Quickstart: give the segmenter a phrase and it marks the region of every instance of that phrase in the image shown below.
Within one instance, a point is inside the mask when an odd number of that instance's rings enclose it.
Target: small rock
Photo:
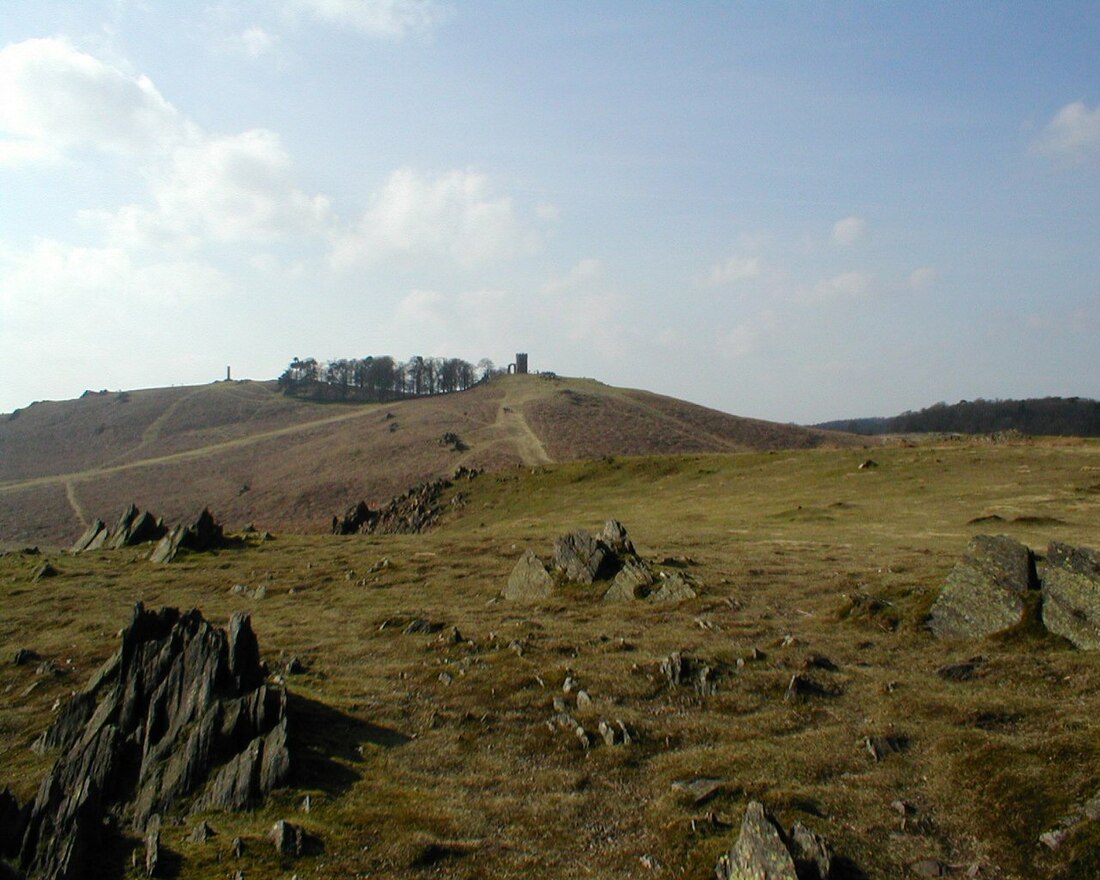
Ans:
[[[246,585],[238,583],[232,586],[229,592],[232,595],[244,595],[249,593],[249,589]]]
[[[298,656],[294,654],[287,662],[284,670],[286,675],[297,675],[305,673],[306,668]]]
[[[245,848],[243,840],[239,837],[235,837],[232,842],[231,848],[232,854],[235,859],[239,859],[243,856]]]
[[[41,660],[40,655],[32,649],[24,648],[20,648],[15,653],[13,662],[17,667]]]
[[[308,814],[311,810],[312,802],[311,795],[307,795],[303,799],[300,805],[300,810]]]
[[[686,795],[696,807],[707,802],[726,789],[728,782],[727,778],[711,777],[701,777],[695,779],[677,781],[673,782],[671,787],[673,791]]]
[[[960,682],[972,679],[977,671],[985,662],[985,658],[980,656],[964,662],[946,664],[936,669],[936,674],[944,680]]]
[[[863,743],[867,751],[876,762],[882,760],[889,755],[905,751],[909,748],[909,740],[907,736],[868,736],[864,738]]]
[[[508,583],[502,593],[503,598],[510,601],[537,601],[548,598],[554,590],[554,583],[544,564],[531,550],[527,550],[517,563],[509,577]]]
[[[44,579],[58,576],[60,573],[51,563],[45,562],[36,570],[33,579],[34,583]]]
[[[577,692],[576,697],[577,709],[583,709],[588,707],[592,704],[592,699],[586,691],[582,689]]]
[[[416,618],[409,623],[403,630],[403,635],[426,634],[434,634],[440,632],[443,628],[445,624],[432,622],[422,618]]]
[[[810,697],[827,696],[828,692],[820,685],[811,679],[801,674],[794,674],[790,680],[784,696],[785,702],[797,702]]]
[[[1053,851],[1059,849],[1069,835],[1069,829],[1059,828],[1040,834],[1039,841]]]
[[[207,822],[203,821],[195,826],[188,838],[191,843],[200,844],[206,843],[212,837],[217,834],[214,830]]]
[[[267,595],[267,585],[260,585],[253,593],[253,598],[256,600],[264,599]]]
[[[438,679],[442,684],[446,685],[450,685],[453,681],[453,677],[448,671],[443,671],[439,674]]]
[[[304,833],[301,828],[285,820],[279,820],[273,826],[268,835],[276,850],[280,855],[297,857],[302,854],[304,839]]]
[[[936,860],[930,859],[923,859],[910,864],[910,870],[918,876],[931,878],[947,876],[949,871],[948,866]]]
[[[861,463],[858,467],[859,470],[868,470],[877,468],[878,464],[872,459],[867,459]]]

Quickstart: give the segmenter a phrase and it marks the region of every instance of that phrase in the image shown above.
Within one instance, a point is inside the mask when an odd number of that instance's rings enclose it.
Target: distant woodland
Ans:
[[[288,396],[321,401],[379,402],[450,393],[465,390],[500,373],[491,360],[482,359],[476,366],[462,359],[415,356],[402,363],[387,355],[352,359],[342,359],[320,362],[313,358],[301,359],[295,357],[278,380],[279,388]]]
[[[961,401],[951,405],[941,402],[915,412],[909,411],[893,417],[840,420],[820,424],[815,426],[859,434],[932,433],[988,434],[1013,430],[1036,436],[1072,436],[1093,437],[1100,436],[1100,401],[1084,398],[1047,397],[1042,399]]]

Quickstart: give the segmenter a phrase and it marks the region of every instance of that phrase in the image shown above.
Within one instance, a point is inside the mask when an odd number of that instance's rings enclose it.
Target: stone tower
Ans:
[[[527,353],[516,353],[515,370],[516,374],[528,374],[528,357]]]

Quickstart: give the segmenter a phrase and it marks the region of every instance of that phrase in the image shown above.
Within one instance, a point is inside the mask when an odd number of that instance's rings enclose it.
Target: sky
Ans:
[[[894,414],[945,400],[1100,395],[1100,2],[717,2],[446,0],[4,0],[0,32],[0,412],[92,391],[197,384],[225,378],[274,379],[294,357],[437,356],[508,363],[528,351],[532,368],[672,395],[740,415],[790,422]]]

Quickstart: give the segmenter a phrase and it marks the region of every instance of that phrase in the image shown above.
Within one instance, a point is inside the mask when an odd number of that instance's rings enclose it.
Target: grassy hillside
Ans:
[[[232,528],[253,522],[262,529],[315,533],[327,530],[332,516],[361,499],[380,503],[422,480],[451,474],[458,465],[496,469],[520,464],[535,465],[608,455],[759,450],[866,442],[848,436],[743,419],[657,395],[618,389],[589,380],[511,376],[461,393],[381,404],[320,404],[287,399],[271,383],[231,382],[203,386],[89,395],[75,401],[36,404],[0,421],[0,542],[68,545],[93,518],[112,519],[132,502],[174,522],[207,505]],[[439,442],[444,433],[458,434],[466,448],[458,451]]]
[[[898,878],[918,859],[936,859],[962,877],[975,864],[985,878],[1095,878],[1100,831],[1087,824],[1054,853],[1036,842],[1070,808],[1096,793],[1100,671],[1096,658],[1032,627],[981,642],[936,643],[922,625],[942,580],[975,532],[1007,532],[1041,551],[1051,539],[1100,547],[1100,444],[1079,442],[881,449],[872,453],[879,467],[860,470],[863,450],[804,450],[754,454],[627,458],[508,469],[461,485],[464,500],[434,532],[420,536],[356,537],[289,536],[155,568],[135,550],[49,557],[61,575],[32,584],[41,557],[0,557],[0,655],[32,647],[63,670],[58,677],[0,663],[0,780],[26,799],[49,763],[27,747],[49,720],[54,701],[80,686],[110,652],[134,602],[198,607],[218,622],[247,609],[272,669],[297,654],[308,671],[287,678],[300,758],[296,785],[255,813],[206,816],[220,835],[203,846],[186,841],[195,819],[163,831],[183,878],[222,876],[240,867],[251,880],[288,877],[705,878],[733,839],[747,800],[761,798],[787,825],[799,819],[831,840],[847,877]],[[579,526],[596,528],[610,515],[623,520],[644,557],[680,559],[704,585],[699,597],[678,606],[604,605],[598,589],[575,589],[537,606],[516,606],[497,598],[516,559],[528,548],[546,554],[557,535]],[[622,720],[637,734],[634,744],[582,750],[576,738],[546,726],[568,673],[593,697],[577,717],[591,729],[601,718]],[[664,685],[657,664],[675,650],[719,667],[718,693],[706,697]],[[261,837],[282,816],[303,824],[323,841],[323,853],[281,863]],[[723,791],[699,806],[672,789],[673,781],[724,777]],[[401,631],[414,616],[457,627],[469,643]],[[980,655],[984,660],[971,681],[944,681],[936,668]],[[796,671],[821,684],[822,694],[791,702],[783,694]],[[865,736],[894,736],[907,747],[876,762],[862,743]],[[262,600],[229,592],[235,584],[267,588]],[[244,860],[234,863],[228,849],[237,834],[247,841]],[[308,792],[312,812],[297,809]]]

